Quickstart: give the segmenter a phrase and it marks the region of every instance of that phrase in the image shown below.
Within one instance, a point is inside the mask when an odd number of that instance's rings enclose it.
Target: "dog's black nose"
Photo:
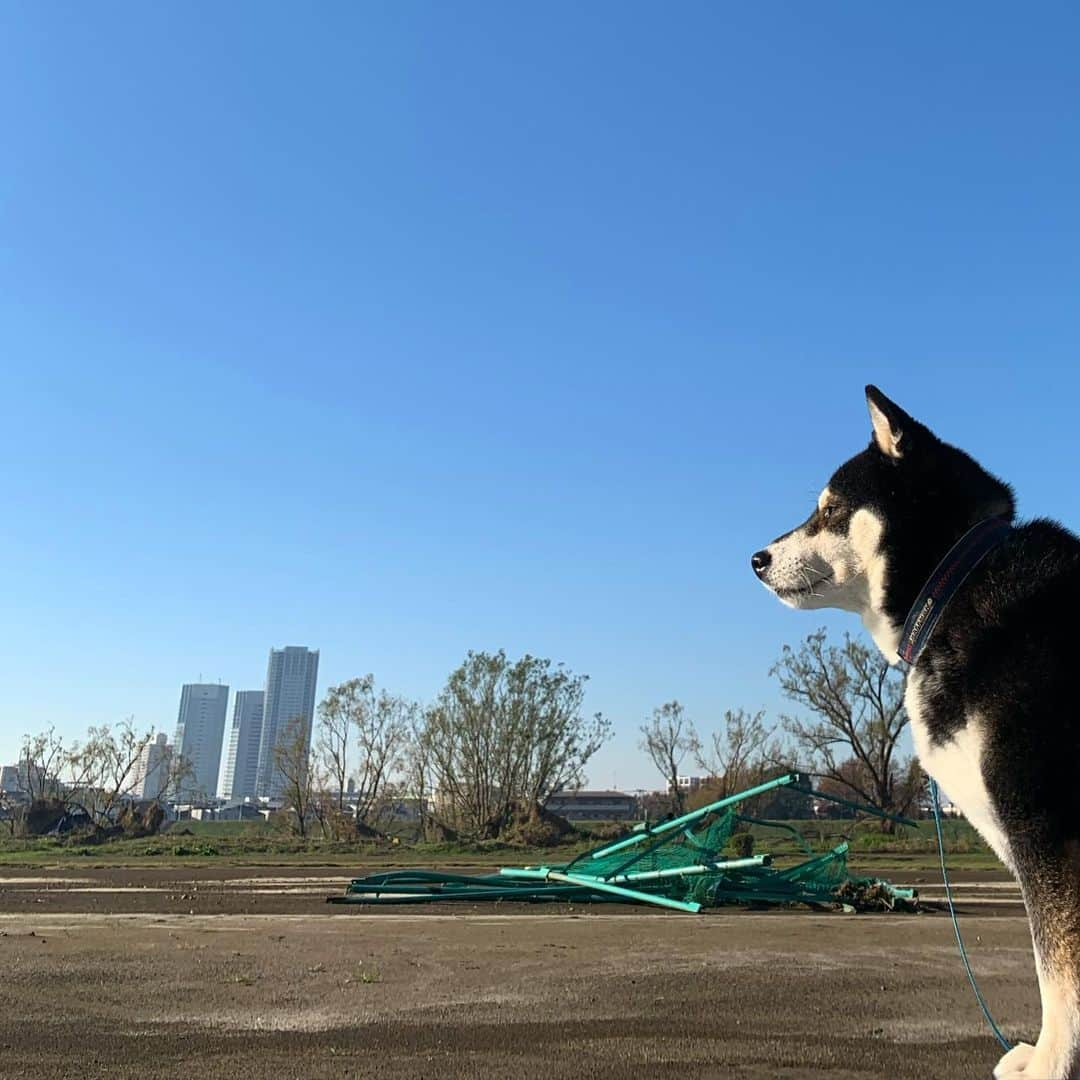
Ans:
[[[752,567],[755,573],[760,577],[762,576],[771,564],[771,554],[766,550],[762,550],[753,554],[751,560]]]

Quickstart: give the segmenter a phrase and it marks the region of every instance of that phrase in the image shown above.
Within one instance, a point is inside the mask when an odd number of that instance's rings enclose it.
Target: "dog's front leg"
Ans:
[[[1035,1047],[1031,1044],[1022,1042],[1017,1044],[1000,1059],[993,1071],[994,1080],[1008,1080],[1025,1076],[1027,1066],[1034,1053]]]
[[[1071,967],[1047,962],[1036,940],[1036,964],[1042,1002],[1042,1027],[1036,1045],[1020,1043],[1002,1057],[994,1071],[995,1080],[1075,1080],[1080,1077],[1080,981]]]

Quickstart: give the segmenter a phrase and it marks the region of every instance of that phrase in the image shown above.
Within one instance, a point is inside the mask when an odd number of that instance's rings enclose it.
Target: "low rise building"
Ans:
[[[244,801],[226,805],[217,810],[216,820],[227,821],[266,821],[272,812],[258,801]]]
[[[568,820],[619,821],[635,820],[640,816],[638,801],[634,795],[616,791],[581,791],[559,791],[550,796],[545,805],[545,809]]]
[[[41,767],[23,760],[17,764],[0,767],[0,793],[28,798],[34,795],[40,795],[44,787],[56,788],[56,782],[46,785]]]
[[[709,777],[696,775],[680,775],[675,778],[679,790],[686,794],[696,791],[710,779]]]

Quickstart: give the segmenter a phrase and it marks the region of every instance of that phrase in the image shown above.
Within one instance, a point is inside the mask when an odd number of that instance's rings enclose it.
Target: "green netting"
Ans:
[[[826,853],[782,869],[769,868],[762,874],[748,870],[732,869],[710,881],[707,886],[710,890],[709,899],[712,904],[757,902],[764,903],[803,903],[825,905],[836,902],[835,890],[846,881],[850,880],[847,863],[847,845],[843,844]]]
[[[625,850],[599,855],[589,852],[575,860],[566,868],[571,872],[586,873],[590,876],[603,877],[651,872],[710,862],[725,858],[723,852],[738,823],[738,815],[730,810],[716,814],[712,820],[696,830],[686,827],[671,834],[669,839],[655,845],[644,845],[645,851]]]

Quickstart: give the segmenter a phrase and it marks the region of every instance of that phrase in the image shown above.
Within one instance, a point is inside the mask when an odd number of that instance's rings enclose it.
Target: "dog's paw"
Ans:
[[[993,1071],[994,1080],[1018,1080],[1025,1076],[1025,1071],[1035,1052],[1035,1046],[1025,1043],[1018,1043],[1000,1059]]]

